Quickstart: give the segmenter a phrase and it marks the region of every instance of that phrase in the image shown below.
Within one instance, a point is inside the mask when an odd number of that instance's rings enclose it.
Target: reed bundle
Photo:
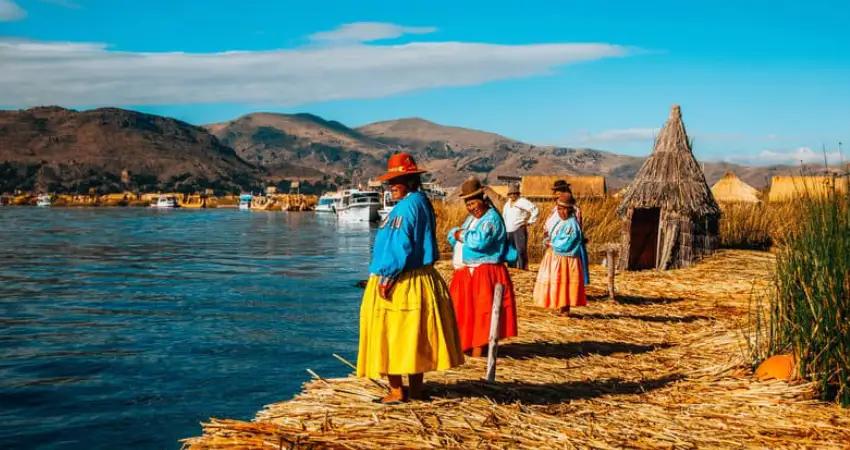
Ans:
[[[426,388],[431,400],[399,406],[379,406],[370,401],[384,392],[368,380],[354,378],[328,379],[315,378],[304,385],[304,391],[289,401],[267,405],[252,422],[214,419],[202,424],[204,435],[184,440],[184,449],[264,448],[311,449],[553,448],[767,448],[790,447],[845,448],[850,439],[850,412],[818,401],[816,383],[758,382],[752,377],[740,328],[745,322],[752,288],[767,289],[774,260],[770,254],[736,250],[723,252],[693,268],[667,272],[621,272],[616,300],[608,302],[601,267],[592,266],[589,306],[575,309],[569,318],[535,307],[529,303],[536,273],[511,271],[518,300],[519,337],[501,343],[496,384],[484,383],[485,360],[471,359],[455,370],[426,375]],[[448,280],[450,265],[441,262],[440,270]]]

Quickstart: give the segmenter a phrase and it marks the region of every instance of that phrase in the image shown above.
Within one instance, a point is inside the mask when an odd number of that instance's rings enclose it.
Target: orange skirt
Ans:
[[[504,288],[499,319],[499,328],[498,339],[504,339],[517,336],[517,320],[514,290],[507,268],[504,264],[483,264],[473,269],[472,275],[468,267],[464,267],[455,271],[451,282],[450,291],[458,324],[461,346],[464,351],[487,345],[489,341],[490,325],[494,292],[496,284],[502,284]]]
[[[546,250],[540,266],[533,294],[534,305],[541,307],[557,309],[568,307],[587,306],[587,301],[581,259],[577,257],[556,256],[551,248]]]

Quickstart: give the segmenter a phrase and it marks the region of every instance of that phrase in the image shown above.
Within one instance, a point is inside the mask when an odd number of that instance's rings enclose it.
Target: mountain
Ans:
[[[262,179],[260,170],[236,156],[234,150],[222,144],[204,129],[174,119],[115,108],[104,108],[79,112],[58,107],[39,107],[20,111],[0,111],[0,192],[14,189],[77,192],[86,192],[91,186],[110,191],[129,189],[146,191],[169,190],[195,191],[210,188],[232,191],[259,185]]]
[[[593,149],[550,146],[537,146],[520,142],[494,133],[441,125],[418,118],[411,118],[374,123],[360,127],[355,130],[381,142],[410,149],[443,179],[449,184],[458,184],[471,173],[493,179],[497,175],[521,176],[529,174],[604,175],[610,189],[618,189],[629,183],[642,165],[645,158],[617,154]],[[793,169],[788,166],[744,166],[723,162],[705,162],[703,166],[709,185],[718,180],[728,171],[733,171],[743,180],[755,187],[767,186],[772,175],[787,174]]]
[[[392,152],[394,148],[334,121],[328,121],[310,114],[290,114],[252,113],[227,122],[204,126],[224,144],[233,148],[242,159],[262,167],[274,177],[313,180],[329,176],[350,178],[374,175],[384,168],[386,159]]]

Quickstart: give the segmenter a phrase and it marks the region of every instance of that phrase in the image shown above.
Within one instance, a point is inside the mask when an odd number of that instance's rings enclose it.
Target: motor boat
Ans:
[[[379,217],[382,222],[385,218],[389,215],[393,208],[398,202],[398,201],[392,199],[392,192],[388,190],[384,191],[382,199],[382,207],[379,211]]]
[[[51,200],[49,195],[40,195],[37,199],[37,203],[35,204],[39,207],[47,207],[51,206]]]
[[[380,218],[379,211],[382,207],[380,193],[373,191],[362,191],[358,189],[348,189],[343,191],[339,204],[336,208],[336,215],[340,222],[378,222]]]
[[[250,194],[242,194],[239,199],[238,208],[240,210],[250,210],[251,208],[251,204],[254,197]]]
[[[321,197],[320,197],[314,211],[321,212],[335,212],[335,208],[339,203],[341,199],[341,194],[337,192],[324,193]]]
[[[174,196],[168,195],[161,195],[154,204],[151,205],[152,208],[161,209],[171,209],[179,207],[177,200]]]

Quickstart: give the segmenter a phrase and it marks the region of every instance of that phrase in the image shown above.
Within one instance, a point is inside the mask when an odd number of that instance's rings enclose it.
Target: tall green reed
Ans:
[[[765,317],[756,312],[756,334],[765,339],[761,356],[790,352],[796,357],[799,376],[818,382],[825,398],[834,398],[844,407],[850,406],[850,199],[847,194],[832,189],[824,199],[806,195],[795,203],[796,214],[790,214],[784,219],[792,222],[786,231],[777,238],[777,255],[774,283],[765,308]]]

